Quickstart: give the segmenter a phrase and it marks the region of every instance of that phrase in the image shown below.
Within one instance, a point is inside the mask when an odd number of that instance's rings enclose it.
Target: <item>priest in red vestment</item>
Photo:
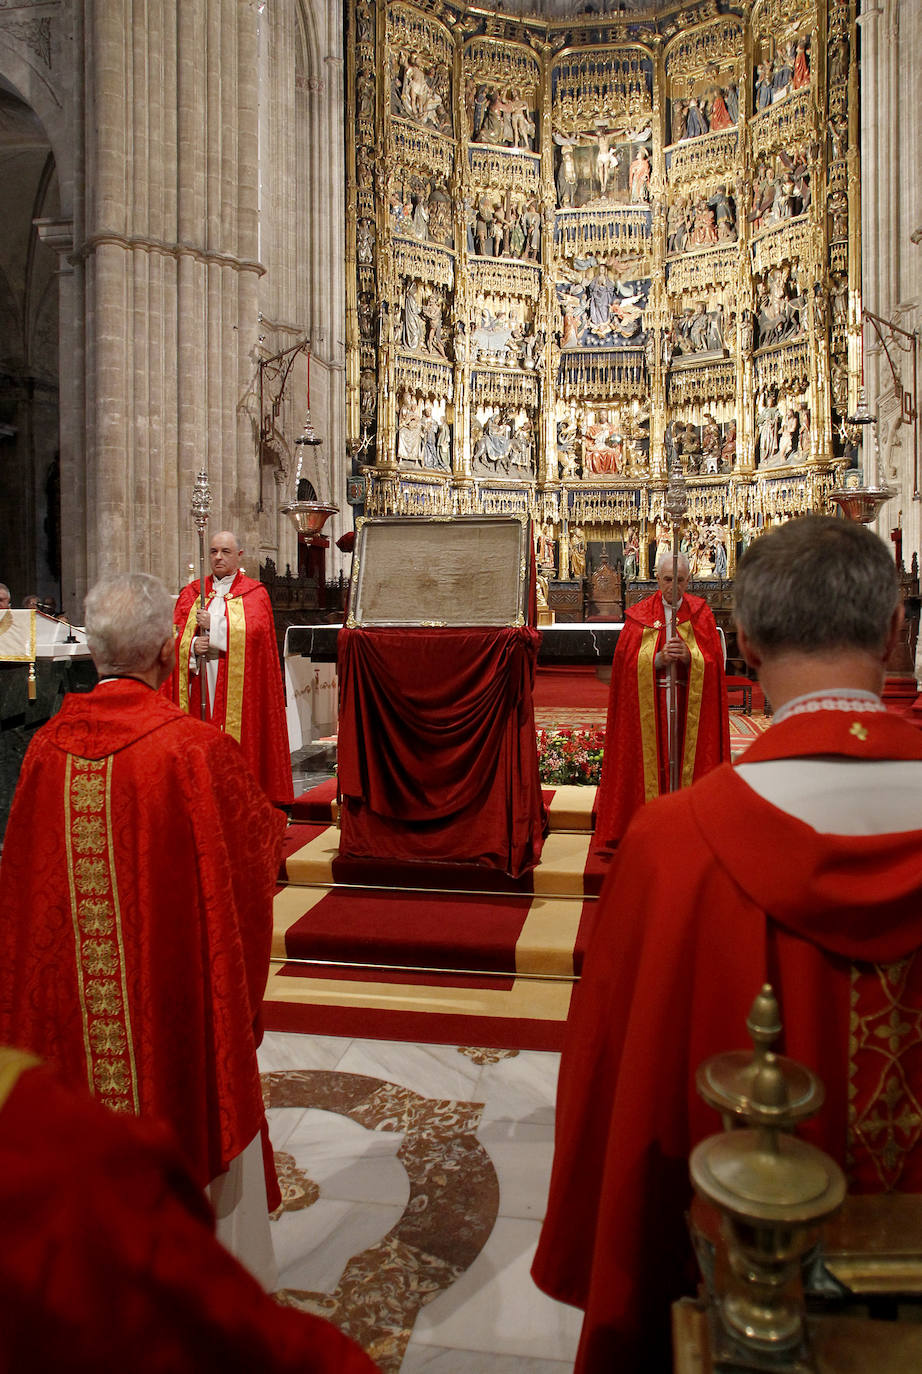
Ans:
[[[922,1190],[922,1137],[912,1094],[922,1077],[922,736],[880,702],[886,660],[903,620],[895,564],[881,540],[860,525],[827,517],[807,517],[779,527],[753,544],[739,565],[735,588],[739,643],[777,711],[773,725],[733,766],[726,763],[691,788],[654,801],[637,816],[624,838],[600,900],[596,926],[574,1002],[561,1065],[554,1160],[548,1209],[532,1273],[545,1292],[586,1310],[576,1371],[642,1374],[673,1369],[668,1350],[670,1303],[697,1286],[685,1215],[691,1196],[687,1156],[701,1139],[720,1130],[719,1118],[695,1093],[695,1070],[708,1056],[746,1044],[745,1019],[753,998],[766,980],[777,990],[785,1029],[783,1052],[803,1061],[825,1081],[826,1105],[803,1132],[837,1159],[858,1191]]]
[[[595,831],[600,848],[612,848],[619,842],[635,812],[649,800],[669,790],[671,665],[676,667],[679,786],[686,787],[729,757],[729,730],[723,647],[712,612],[704,600],[687,592],[689,565],[685,554],[678,554],[676,584],[673,588],[673,553],[668,549],[661,554],[657,566],[658,591],[626,610],[613,661],[606,729],[606,747],[596,809]]]
[[[157,690],[173,668],[172,599],[159,579],[137,574],[107,579],[91,590],[86,603],[87,638],[101,680],[90,694],[68,694],[59,713],[36,733],[28,750],[12,807],[0,865],[0,1042],[26,1048],[53,1062],[67,1082],[87,1084],[99,1100],[117,1112],[163,1118],[175,1128],[196,1182],[210,1190],[219,1214],[219,1232],[269,1284],[275,1276],[266,1206],[276,1206],[278,1191],[270,1152],[262,1170],[265,1121],[256,1057],[259,1013],[268,970],[274,890],[285,818],[255,785],[237,745],[212,726],[182,713]],[[238,1180],[243,1188],[243,1203],[234,1205]]]
[[[191,1176],[170,1131],[158,1122],[132,1120],[106,1111],[84,1093],[66,1088],[49,1068],[22,1051],[0,1048],[0,1369],[23,1371],[67,1370],[72,1374],[163,1374],[372,1374],[377,1366],[346,1336],[322,1318],[275,1303],[215,1239],[213,1215]]]
[[[207,683],[207,718],[239,743],[254,776],[273,802],[285,804],[293,799],[292,781],[283,688],[271,602],[263,584],[245,575],[239,566],[243,552],[234,533],[227,531],[216,534],[209,545],[212,575],[205,580],[205,609],[201,608],[199,580],[184,587],[177,600],[174,615],[176,628],[176,664],[167,693],[182,710],[200,718],[203,673]]]

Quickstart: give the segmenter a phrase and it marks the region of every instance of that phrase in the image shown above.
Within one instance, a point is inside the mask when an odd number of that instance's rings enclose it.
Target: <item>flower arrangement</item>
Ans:
[[[605,738],[604,729],[592,727],[566,729],[538,729],[537,737],[540,782],[548,785],[599,785]]]

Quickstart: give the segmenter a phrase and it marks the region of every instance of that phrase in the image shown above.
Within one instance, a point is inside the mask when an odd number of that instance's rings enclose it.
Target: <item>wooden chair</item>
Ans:
[[[603,552],[600,557],[599,564],[591,576],[589,594],[591,618],[615,621],[623,621],[623,588],[621,571],[611,566],[607,553]]]

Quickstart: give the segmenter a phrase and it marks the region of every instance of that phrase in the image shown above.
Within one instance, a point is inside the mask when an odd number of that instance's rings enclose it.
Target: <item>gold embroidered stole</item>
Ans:
[[[225,599],[225,611],[228,623],[228,646],[226,660],[226,675],[225,719],[221,728],[239,743],[241,738],[246,649],[246,621],[243,597],[229,594]],[[189,663],[192,641],[196,634],[196,614],[201,604],[198,596],[193,602],[188,615],[180,643],[179,660],[182,669]],[[190,710],[188,678],[187,674],[187,690],[180,693],[180,706],[186,713]],[[203,665],[200,674],[202,691],[207,692],[206,671]],[[206,595],[205,608],[209,607],[214,597],[213,591]]]
[[[15,1086],[23,1072],[40,1064],[41,1060],[36,1056],[25,1051],[6,1047],[0,1047],[0,1110],[2,1108]]]
[[[228,624],[228,633],[225,732],[237,741],[241,740],[246,646],[246,623],[243,596],[228,596],[225,601]]]
[[[76,967],[88,1081],[92,1093],[113,1110],[137,1114],[139,1105],[136,1067],[132,1042],[125,959],[112,834],[111,789],[113,758],[90,760],[67,755],[65,776],[65,820],[66,858],[74,939]]]
[[[637,665],[637,683],[645,802],[659,795],[660,784],[658,737],[656,671],[654,662],[660,630],[660,626],[644,626]]]
[[[637,683],[645,802],[660,794],[660,772],[656,669],[654,663],[661,626],[644,626],[637,664]],[[677,622],[677,632],[686,644],[691,655],[688,673],[685,731],[680,785],[687,786],[693,781],[705,668],[704,656],[698,645],[691,620]]]
[[[693,780],[702,701],[705,666],[704,656],[697,643],[692,622],[688,620],[677,625],[679,634],[685,642],[691,655],[688,670],[685,730],[681,782],[682,787],[690,786]]]
[[[196,621],[196,616],[201,604],[198,596],[192,602],[181,637],[178,658],[180,684],[185,683],[185,691],[180,686],[179,697],[179,705],[182,710],[188,713],[190,709],[190,700],[191,678],[188,667],[190,661],[192,641],[197,632]],[[201,690],[207,690],[203,681]],[[206,597],[206,607],[211,598]]]

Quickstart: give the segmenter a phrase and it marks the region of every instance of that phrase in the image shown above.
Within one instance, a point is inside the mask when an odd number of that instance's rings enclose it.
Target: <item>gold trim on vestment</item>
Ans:
[[[41,1061],[38,1057],[25,1051],[6,1047],[0,1047],[0,1110],[10,1095],[23,1072],[39,1065]]]
[[[115,868],[112,829],[111,784],[113,757],[93,761],[67,754],[65,770],[65,825],[66,859],[74,937],[75,959],[88,1081],[91,1092],[110,1109],[138,1114],[137,1079],[131,1032],[122,927]]]
[[[246,620],[243,596],[228,597],[224,600],[228,623],[228,635],[226,695],[226,705],[224,731],[239,743],[241,739],[245,669],[246,641]]]
[[[917,950],[893,964],[852,964],[850,971],[850,1001],[848,1063],[847,1169],[854,1169],[863,1151],[873,1166],[885,1192],[900,1188],[903,1170],[910,1154],[922,1147],[922,1103],[917,1082],[913,1081],[911,1055],[922,1043],[922,1011],[917,1004],[918,977],[914,978],[916,960],[922,957]]]
[[[645,802],[651,800],[660,794],[660,781],[656,671],[654,662],[660,627],[652,626],[643,629],[637,664],[638,700]]]
[[[681,787],[690,786],[693,781],[703,693],[705,666],[704,655],[698,646],[692,622],[688,621],[678,622],[678,633],[685,642],[691,655],[688,671],[688,676],[683,757],[681,780]]]
[[[178,658],[178,665],[180,688],[178,695],[180,708],[187,713],[190,711],[191,682],[192,675],[189,668],[192,641],[196,634],[196,615],[201,606],[200,596],[196,596],[192,603],[181,637]],[[203,679],[201,685],[202,690],[207,692],[207,687]],[[200,664],[200,680],[205,678]],[[185,682],[185,691],[181,686]]]

